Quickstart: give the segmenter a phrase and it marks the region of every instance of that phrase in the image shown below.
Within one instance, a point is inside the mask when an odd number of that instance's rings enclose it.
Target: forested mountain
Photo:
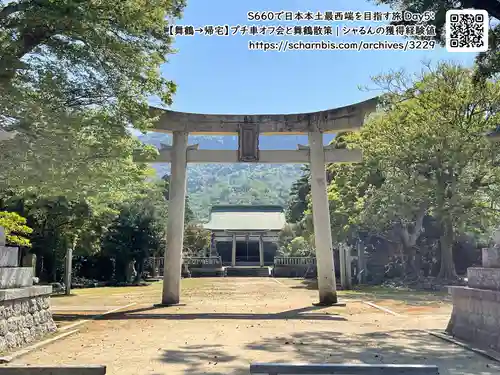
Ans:
[[[238,163],[240,164],[188,164],[188,191],[191,207],[196,217],[201,220],[206,219],[211,206],[217,204],[277,204],[285,206],[288,200],[291,186],[301,175],[301,164],[286,164],[282,165]],[[238,149],[238,136],[190,136],[188,144],[199,144],[200,149]],[[297,144],[307,144],[307,136],[260,136],[259,149],[296,149]],[[170,144],[171,140],[169,134],[155,133],[146,133],[138,137],[142,142],[159,147],[163,144]],[[170,165],[166,163],[152,165],[157,170],[159,178],[170,172]],[[327,141],[334,137],[329,136]]]

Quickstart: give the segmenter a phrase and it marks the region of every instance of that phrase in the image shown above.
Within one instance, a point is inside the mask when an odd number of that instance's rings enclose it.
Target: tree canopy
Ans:
[[[171,103],[175,85],[161,75],[159,67],[171,52],[171,39],[165,30],[175,17],[179,17],[184,6],[183,0],[164,0],[149,2],[126,0],[118,2],[98,1],[40,0],[22,0],[0,3],[0,128],[18,132],[16,138],[2,142],[0,181],[11,189],[38,191],[42,194],[60,195],[80,191],[86,195],[102,186],[105,191],[107,182],[115,187],[124,186],[123,178],[144,179],[145,166],[132,164],[132,154],[157,152],[132,140],[127,127],[146,129],[154,119],[150,114],[148,100],[152,95],[160,98],[165,105]]]
[[[348,134],[333,141],[349,148],[362,148],[363,162],[356,164],[333,164],[328,167],[329,182],[328,192],[333,237],[337,243],[352,240],[362,232],[375,233],[401,243],[407,257],[413,260],[419,237],[423,234],[424,218],[431,217],[439,235],[440,277],[455,278],[452,245],[460,235],[470,233],[488,235],[498,222],[499,216],[497,191],[500,184],[500,161],[496,146],[483,135],[499,121],[500,83],[491,79],[482,87],[474,84],[473,71],[459,66],[444,63],[424,70],[421,76],[409,76],[399,73],[378,76],[374,80],[378,88],[384,92],[380,109],[368,119],[360,132]],[[309,199],[303,220],[310,223],[311,204]]]
[[[132,225],[140,218],[152,232],[165,224],[144,207],[140,209],[135,206],[144,200],[144,191],[157,191],[149,184],[153,172],[146,163],[158,151],[131,137],[130,127],[146,131],[155,119],[150,113],[148,101],[152,97],[159,98],[163,104],[170,105],[176,85],[161,74],[160,67],[173,52],[168,28],[181,14],[185,4],[184,0],[163,0],[153,1],[127,0],[116,2],[96,0],[19,0],[0,2],[0,134],[0,208],[26,217],[28,226],[33,227],[31,252],[39,255],[38,267],[50,281],[59,279],[60,266],[69,247],[88,256],[101,249],[101,241],[119,218]],[[139,155],[144,162],[133,161]]]
[[[147,106],[147,94],[159,95],[165,103],[170,103],[174,84],[160,75],[158,68],[171,51],[171,38],[166,30],[172,18],[180,16],[185,4],[185,0],[161,0],[150,2],[135,0],[124,0],[119,2],[75,0],[20,0],[5,2],[0,6],[0,38],[2,58],[0,68],[0,83],[3,88],[20,84],[24,87],[29,83],[38,93],[46,95],[47,101],[62,100],[66,107],[77,107],[108,104],[121,110],[118,114],[133,120],[133,114]],[[53,89],[48,94],[39,89]]]
[[[388,214],[387,220],[415,219],[421,211],[430,213],[438,222],[441,230],[441,276],[450,277],[454,275],[451,247],[456,235],[472,229],[483,231],[495,224],[496,211],[488,209],[497,204],[496,197],[490,189],[500,183],[499,159],[495,147],[483,135],[499,122],[500,83],[488,81],[484,87],[475,87],[471,71],[455,65],[439,64],[436,68],[428,71],[417,82],[399,75],[377,77],[376,83],[387,91],[385,111],[374,116],[361,134],[360,142],[369,159],[373,160],[384,173],[384,183],[381,188],[369,193],[370,201],[365,207],[375,206],[370,210],[380,221],[381,215]]]

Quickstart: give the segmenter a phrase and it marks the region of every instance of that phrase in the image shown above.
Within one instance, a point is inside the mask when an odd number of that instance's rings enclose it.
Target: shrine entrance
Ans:
[[[248,265],[260,265],[259,241],[237,241],[235,245],[235,255],[234,264],[235,266]],[[232,249],[233,243],[230,241],[218,241],[216,249],[217,255],[221,257],[221,260],[224,266],[229,266],[233,264],[232,257]]]
[[[236,243],[236,252],[235,261],[236,265],[260,265],[260,260],[259,241],[240,241]]]
[[[366,115],[376,110],[378,98],[373,98],[366,101],[344,107],[312,113],[281,115],[217,115],[185,113],[151,108],[152,113],[159,116],[159,120],[154,127],[154,132],[172,132],[172,146],[166,146],[161,150],[156,162],[171,162],[169,194],[169,212],[176,214],[168,216],[167,231],[167,245],[165,253],[162,304],[171,305],[180,303],[182,255],[186,191],[187,163],[269,163],[278,164],[289,163],[310,164],[312,205],[316,254],[319,297],[319,305],[331,305],[337,303],[337,299],[332,239],[330,221],[325,164],[330,163],[357,162],[362,160],[361,150],[335,149],[323,144],[323,133],[335,133],[358,130],[363,124]],[[221,135],[238,134],[239,144],[238,150],[199,150],[197,145],[188,145],[188,134]],[[309,146],[299,145],[297,150],[259,150],[259,134],[268,135],[293,135],[308,134]],[[238,255],[249,258],[248,252],[242,250],[238,251],[238,245],[233,247]]]

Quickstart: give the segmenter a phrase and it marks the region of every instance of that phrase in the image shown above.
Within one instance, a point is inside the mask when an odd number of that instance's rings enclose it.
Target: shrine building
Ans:
[[[250,206],[240,205],[220,205],[211,207],[209,222],[202,226],[212,232],[212,242],[211,255],[221,257],[223,266],[272,266],[277,253],[278,247],[278,235],[286,223],[284,211],[281,206],[269,205],[254,205]]]

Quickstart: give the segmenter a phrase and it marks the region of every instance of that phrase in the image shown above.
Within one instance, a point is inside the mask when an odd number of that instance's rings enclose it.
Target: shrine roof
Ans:
[[[173,111],[154,107],[149,107],[152,114],[159,116],[159,120],[154,126],[153,131],[162,132],[184,131],[194,134],[237,134],[240,124],[254,124],[260,134],[301,134],[311,131],[319,130],[325,133],[335,133],[360,129],[363,124],[365,117],[376,110],[379,98],[375,97],[364,101],[346,106],[316,112],[287,114],[259,114],[247,115],[225,114],[204,114]]]
[[[281,206],[262,205],[258,206],[246,206],[236,205],[234,206],[216,206],[212,207],[210,215],[210,221],[202,226],[206,229],[213,230],[281,230],[286,223],[285,215]]]

